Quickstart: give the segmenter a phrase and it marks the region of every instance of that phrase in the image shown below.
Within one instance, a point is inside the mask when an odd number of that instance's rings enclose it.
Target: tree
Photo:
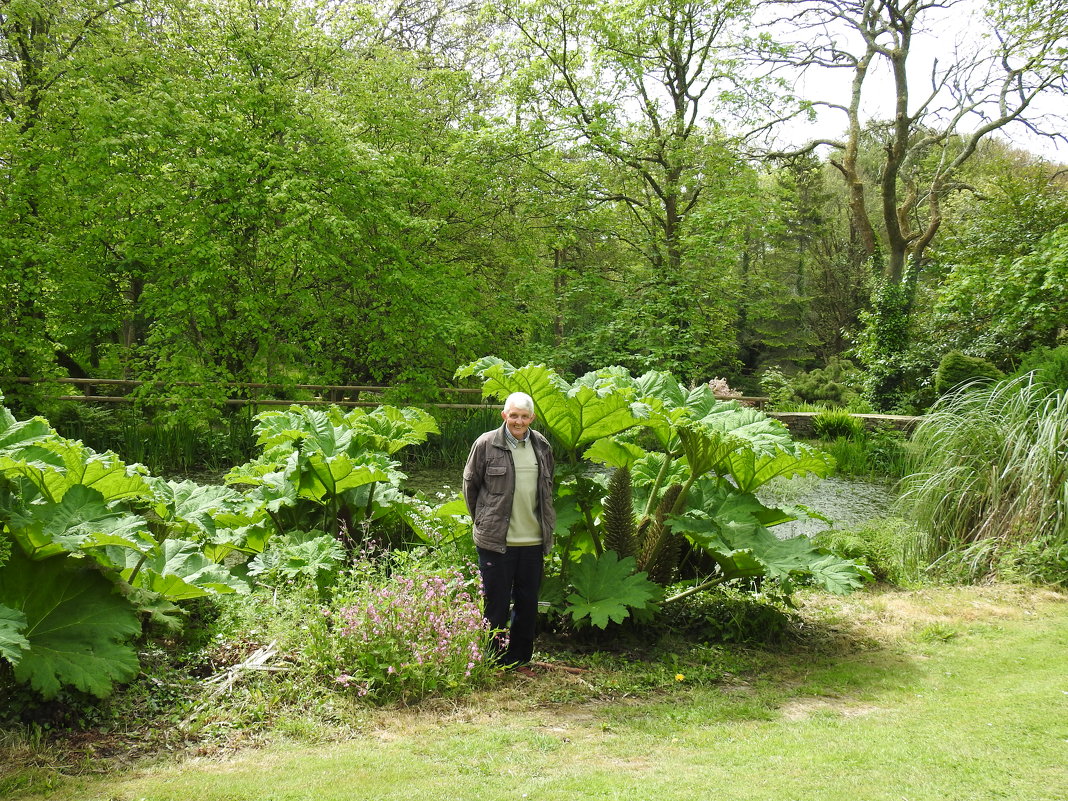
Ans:
[[[0,366],[4,375],[88,375],[147,379],[149,400],[180,397],[218,402],[232,381],[371,383],[402,380],[433,387],[449,365],[503,342],[519,350],[536,338],[548,304],[531,253],[542,239],[529,225],[496,129],[486,121],[494,95],[480,78],[483,57],[465,4],[427,2],[347,6],[256,0],[252,2],[164,3],[149,13],[134,4],[2,5],[10,72],[1,73],[6,117],[0,120],[0,155],[9,182],[0,182],[0,315]],[[523,296],[526,310],[501,300]]]
[[[1055,230],[1039,242],[1033,251],[1015,259],[1005,256],[985,262],[964,263],[954,267],[934,308],[934,322],[956,332],[956,340],[946,337],[945,348],[960,340],[969,354],[995,360],[1007,368],[1012,369],[1020,355],[1037,346],[1055,347],[1063,341],[1068,324],[1064,309],[1068,308],[1068,223]]]
[[[935,60],[923,80],[913,68],[922,56],[917,40],[923,33],[944,30],[950,15],[965,8],[963,0],[879,0],[798,0],[779,4],[789,13],[788,20],[803,37],[789,60],[807,70],[845,71],[850,81],[844,99],[823,98],[816,103],[843,115],[846,128],[843,137],[814,139],[806,148],[831,147],[833,163],[849,189],[851,222],[868,256],[877,264],[882,279],[873,293],[867,354],[875,400],[887,406],[901,377],[898,361],[907,344],[908,326],[920,274],[926,263],[926,254],[943,222],[946,199],[964,188],[960,181],[961,170],[988,136],[1016,124],[1063,140],[1055,116],[1040,113],[1038,98],[1068,89],[1068,53],[1062,44],[1068,31],[1068,11],[1059,3],[993,0],[968,27],[968,44],[961,42],[947,60]],[[881,93],[890,110],[887,121],[865,124],[872,94]],[[870,135],[879,142],[878,156],[871,169],[864,169],[863,146]],[[889,72],[889,89],[882,89],[876,77],[881,67]]]
[[[1068,223],[1068,175],[1034,155],[1013,149],[998,141],[988,141],[968,166],[966,179],[974,191],[956,196],[947,206],[947,222],[931,254],[943,279],[917,327],[917,344],[925,347],[930,363],[954,349],[996,361],[1002,368],[1012,370],[1021,352],[1040,345],[1056,345],[1062,323],[1058,323],[1061,306],[1055,301],[1061,291],[1056,283],[1057,265],[1063,261],[1056,232]]]
[[[752,184],[747,171],[734,152],[731,138],[739,133],[735,120],[750,120],[758,103],[767,100],[761,81],[739,79],[739,48],[752,9],[746,0],[686,2],[679,0],[637,0],[612,4],[517,2],[506,4],[501,12],[512,32],[514,115],[566,154],[565,158],[586,166],[589,203],[614,208],[616,219],[611,235],[631,251],[634,264],[628,275],[631,303],[620,309],[617,324],[642,370],[654,363],[677,370],[689,380],[732,357],[729,277],[737,264],[739,220],[745,217]]]
[[[51,189],[49,171],[56,158],[48,120],[52,108],[81,81],[81,72],[104,55],[121,58],[123,52],[121,31],[136,7],[135,0],[81,0],[74,4],[0,2],[0,175],[0,267],[0,374],[14,375],[47,373],[56,358],[66,367],[75,367],[67,352],[52,339],[46,323],[48,291],[51,285],[48,263],[51,257],[47,235],[42,232],[42,216]]]

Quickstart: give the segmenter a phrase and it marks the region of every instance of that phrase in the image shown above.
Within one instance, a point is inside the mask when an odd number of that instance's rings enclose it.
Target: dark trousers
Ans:
[[[484,614],[494,634],[490,644],[491,653],[504,665],[526,664],[532,658],[538,607],[538,599],[543,570],[542,545],[528,546],[508,546],[504,554],[477,547],[485,607]]]

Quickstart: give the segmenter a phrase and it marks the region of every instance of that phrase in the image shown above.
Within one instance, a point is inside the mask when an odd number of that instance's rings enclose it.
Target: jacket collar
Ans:
[[[506,429],[506,424],[502,424],[495,432],[490,444],[496,447],[510,450],[509,439],[515,440]],[[531,447],[537,449],[538,445],[538,441],[536,433],[533,429],[528,429],[528,433],[525,441],[529,443]]]

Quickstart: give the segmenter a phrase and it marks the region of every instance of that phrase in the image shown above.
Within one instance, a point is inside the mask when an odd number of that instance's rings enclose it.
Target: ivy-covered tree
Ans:
[[[842,135],[819,134],[803,149],[832,148],[832,160],[848,189],[851,224],[880,279],[873,284],[872,307],[861,352],[869,370],[869,391],[876,405],[891,406],[906,374],[907,353],[916,296],[929,251],[943,223],[947,199],[964,188],[961,175],[985,138],[1019,124],[1049,136],[1063,138],[1063,118],[1044,110],[1038,98],[1062,95],[1068,88],[1068,58],[1062,43],[1068,28],[1068,15],[1058,3],[991,0],[969,21],[950,57],[942,54],[921,72],[914,68],[925,56],[917,41],[925,32],[937,30],[949,35],[950,14],[960,13],[962,4],[937,1],[868,3],[861,0],[786,0],[780,3],[797,33],[793,55],[785,59],[813,73],[842,74],[848,83],[822,82],[813,101],[841,117]],[[844,86],[836,97],[822,90],[822,86]],[[889,71],[889,85],[877,82],[880,70]],[[874,136],[879,148],[865,151],[865,142]],[[876,123],[866,119],[875,106]]]

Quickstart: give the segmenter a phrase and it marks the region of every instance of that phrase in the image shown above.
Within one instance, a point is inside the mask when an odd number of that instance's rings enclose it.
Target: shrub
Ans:
[[[812,404],[817,408],[854,406],[862,402],[860,391],[862,382],[861,372],[850,361],[832,357],[825,367],[799,373],[791,377],[786,376],[777,368],[767,369],[761,379],[761,390],[768,396],[770,406],[778,411],[797,410],[797,404]]]
[[[1064,345],[1054,348],[1038,347],[1025,354],[1014,374],[1015,378],[1032,374],[1035,382],[1048,386],[1052,390],[1068,390],[1068,345]]]
[[[857,529],[840,531],[831,529],[813,536],[814,543],[831,551],[840,556],[859,561],[871,570],[876,580],[888,582],[899,585],[912,583],[920,577],[921,569],[917,548],[920,533],[911,523],[899,518],[888,518],[871,522]]]
[[[663,625],[690,640],[708,644],[725,643],[748,643],[770,645],[779,644],[795,637],[799,630],[800,617],[779,598],[757,597],[750,591],[735,588],[721,587],[711,592],[696,594],[664,607],[658,625]]]
[[[944,356],[940,362],[935,375],[935,388],[938,395],[943,395],[956,387],[969,382],[984,379],[997,380],[1003,378],[1004,374],[992,363],[985,359],[965,355],[958,351],[951,351]]]
[[[821,439],[835,439],[841,437],[848,439],[859,439],[864,436],[865,430],[863,422],[851,414],[841,410],[828,410],[819,411],[812,419],[813,432]]]
[[[1011,580],[1019,580],[1042,585],[1053,585],[1068,588],[1068,542],[1058,541],[1035,540],[1011,545],[998,557],[997,572],[1003,578]]]
[[[861,384],[861,373],[850,361],[832,357],[825,367],[798,374],[792,382],[795,397],[800,400],[827,406],[846,406],[853,400],[859,397]]]
[[[777,410],[783,410],[783,407],[793,402],[794,394],[788,377],[778,367],[773,367],[766,370],[760,378],[760,384],[761,390],[768,399],[768,407]]]

